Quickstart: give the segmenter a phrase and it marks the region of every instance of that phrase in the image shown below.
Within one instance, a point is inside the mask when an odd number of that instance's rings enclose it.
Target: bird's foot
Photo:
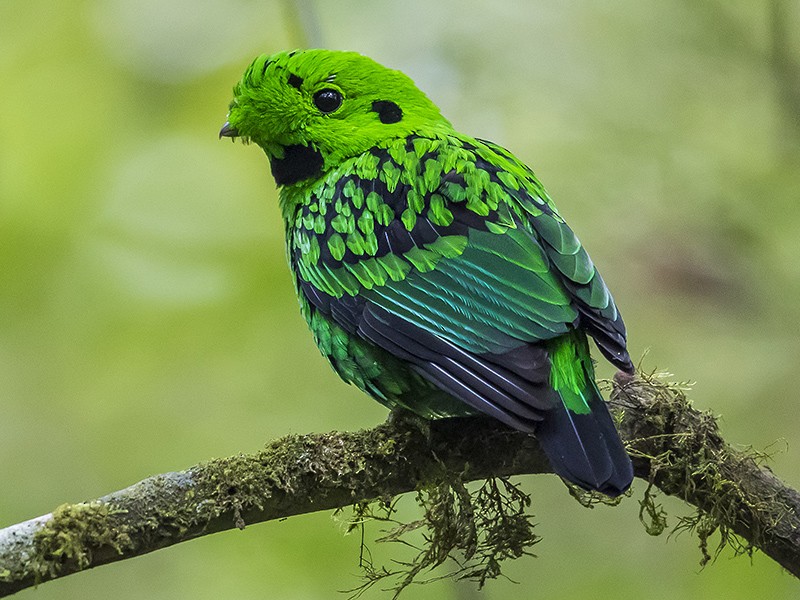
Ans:
[[[386,421],[391,425],[401,429],[408,429],[415,433],[423,435],[421,436],[430,444],[432,434],[431,429],[431,421],[409,410],[402,408],[393,408]]]

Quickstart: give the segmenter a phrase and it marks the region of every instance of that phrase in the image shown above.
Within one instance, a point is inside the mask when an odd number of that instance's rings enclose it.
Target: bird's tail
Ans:
[[[551,381],[562,400],[555,408],[548,412],[543,422],[538,425],[536,435],[554,470],[557,474],[585,489],[599,491],[609,496],[618,496],[627,490],[633,479],[632,463],[621,441],[608,408],[597,387],[587,347],[585,355],[581,350],[586,341],[580,340],[571,350],[582,356],[579,360],[562,361],[551,353],[555,375],[561,372],[562,377],[557,376]],[[569,364],[569,370],[577,371],[564,378],[562,364]]]

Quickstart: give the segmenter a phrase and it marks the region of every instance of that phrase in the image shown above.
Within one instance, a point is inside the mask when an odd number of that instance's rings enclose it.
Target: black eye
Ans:
[[[327,114],[336,111],[341,106],[343,99],[341,93],[335,90],[326,88],[315,93],[313,98],[315,106],[323,113]]]

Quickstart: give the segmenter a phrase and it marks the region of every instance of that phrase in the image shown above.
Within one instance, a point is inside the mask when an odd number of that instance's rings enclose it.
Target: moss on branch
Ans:
[[[523,556],[537,539],[525,511],[527,497],[505,478],[511,475],[551,472],[534,438],[511,430],[490,419],[451,419],[424,424],[414,419],[395,417],[373,429],[352,433],[335,432],[280,438],[258,452],[209,461],[181,472],[158,475],[94,501],[60,506],[53,513],[0,530],[0,597],[51,579],[135,556],[207,534],[292,515],[350,506],[360,507],[362,517],[373,513],[369,503],[377,499],[386,507],[399,494],[417,490],[426,517],[412,525],[400,525],[396,537],[417,527],[427,527],[426,544],[408,568],[395,572],[401,589],[421,572],[453,558],[460,567],[454,573],[482,582],[499,574],[502,560]],[[760,456],[735,450],[724,441],[712,416],[692,408],[682,388],[646,374],[635,379],[617,376],[611,400],[618,413],[619,429],[633,457],[636,475],[649,483],[641,502],[641,517],[649,533],[659,533],[667,527],[656,497],[659,492],[678,496],[698,509],[694,516],[681,520],[678,526],[695,530],[706,560],[712,556],[707,540],[717,530],[722,544],[733,543],[738,551],[762,550],[796,576],[800,574],[800,496],[760,464]],[[467,493],[466,482],[490,479],[478,492]],[[381,579],[380,567],[367,568],[367,581]],[[591,504],[601,498],[573,491],[583,503]]]

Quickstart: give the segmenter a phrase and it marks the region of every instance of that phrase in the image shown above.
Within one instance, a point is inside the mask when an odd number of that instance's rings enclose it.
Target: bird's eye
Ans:
[[[323,113],[327,114],[336,111],[341,106],[343,99],[341,93],[333,89],[327,88],[319,91],[314,94],[313,98],[315,106]]]

